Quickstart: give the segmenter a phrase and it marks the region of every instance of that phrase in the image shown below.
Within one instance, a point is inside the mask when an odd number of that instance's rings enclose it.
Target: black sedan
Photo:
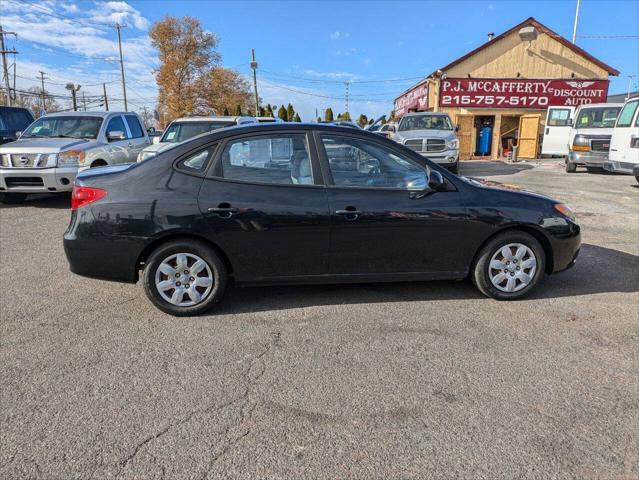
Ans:
[[[273,123],[228,128],[197,136],[139,164],[91,169],[78,176],[73,193],[71,222],[64,236],[64,248],[73,273],[135,284],[140,274],[148,297],[159,309],[174,315],[199,315],[221,299],[229,282],[245,285],[411,281],[470,278],[483,294],[501,300],[517,299],[530,292],[543,276],[572,266],[580,248],[580,230],[567,206],[543,196],[486,184],[451,174],[408,148],[363,130],[317,124]]]

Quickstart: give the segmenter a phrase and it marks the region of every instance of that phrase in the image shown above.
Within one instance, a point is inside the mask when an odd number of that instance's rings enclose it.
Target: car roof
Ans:
[[[254,117],[246,116],[190,116],[186,117],[182,117],[174,119],[173,122],[179,121],[180,122],[186,122],[209,121],[230,121],[235,122],[241,118],[251,119]]]
[[[88,116],[99,117],[104,118],[110,115],[123,114],[131,114],[138,115],[134,112],[114,111],[71,111],[69,112],[57,112],[44,115],[48,117],[79,116]]]
[[[410,116],[428,115],[439,116],[449,116],[448,113],[444,112],[438,112],[425,111],[421,112],[411,112],[407,113],[401,117],[404,118]]]

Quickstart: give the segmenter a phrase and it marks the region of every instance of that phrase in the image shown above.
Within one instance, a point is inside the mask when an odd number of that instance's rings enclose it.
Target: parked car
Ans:
[[[566,172],[575,173],[578,166],[585,166],[588,171],[603,168],[604,164],[608,157],[612,132],[617,117],[623,105],[621,104],[606,103],[604,104],[592,104],[579,106],[575,113],[575,120],[571,124],[569,139],[569,153],[566,159]]]
[[[609,171],[634,175],[639,184],[639,98],[635,97],[626,102],[617,118],[612,134],[610,142],[610,151],[608,160],[604,164],[604,168]]]
[[[138,115],[132,112],[99,112],[75,112],[57,113],[41,117],[29,126],[16,141],[0,146],[0,201],[4,203],[21,203],[29,193],[56,192],[64,192],[71,191],[78,171],[89,168],[136,161],[137,154],[150,142]]]
[[[382,116],[373,122],[369,123],[364,129],[370,132],[378,134],[383,136],[389,139],[394,139],[397,131],[397,123],[393,122],[382,123],[386,117]]]
[[[399,122],[395,140],[400,143],[455,173],[458,173],[459,147],[459,141],[456,134],[456,130],[448,114],[439,112],[417,112],[404,115]]]
[[[64,248],[72,271],[81,275],[124,282],[137,283],[140,271],[147,296],[157,308],[176,316],[201,314],[221,299],[230,280],[240,285],[461,279],[470,276],[481,293],[500,300],[515,300],[529,293],[547,273],[559,272],[574,264],[580,245],[580,229],[567,206],[546,197],[455,176],[411,149],[362,130],[318,124],[274,123],[214,131],[194,138],[139,164],[83,172],[78,178],[73,192],[71,221],[64,237]],[[254,145],[268,156],[260,144],[265,140],[287,141],[291,146],[286,170],[264,158],[260,165],[244,165],[239,157]],[[356,149],[366,169],[343,164],[332,153]]]
[[[0,106],[0,144],[11,142],[17,139],[19,133],[26,129],[34,120],[33,115],[29,109],[18,107],[12,107]]]
[[[342,120],[337,120],[339,121],[324,122],[320,122],[320,124],[329,125],[339,126],[356,129],[361,130],[362,128],[356,123],[352,121]]]
[[[542,143],[541,155],[567,157],[569,153],[570,134],[574,118],[575,111],[577,107],[571,106],[559,106],[555,107],[549,107],[547,112]]]
[[[144,149],[138,156],[137,161],[139,162],[151,157],[177,143],[182,142],[200,134],[221,128],[252,123],[257,123],[256,118],[251,116],[221,116],[213,117],[191,116],[179,118],[171,122],[165,130],[161,137],[153,139],[153,144]]]
[[[283,123],[283,120],[277,117],[261,116],[259,117],[255,117],[258,123]]]

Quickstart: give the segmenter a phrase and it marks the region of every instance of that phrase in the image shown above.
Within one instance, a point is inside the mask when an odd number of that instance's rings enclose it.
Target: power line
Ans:
[[[92,23],[81,20],[49,9],[38,4],[32,3],[25,0],[10,0],[13,2],[19,2],[32,8],[38,9],[39,10],[50,15],[68,20],[71,20],[75,23],[83,24],[92,28],[98,26],[104,27],[109,25],[105,23],[96,22]]]

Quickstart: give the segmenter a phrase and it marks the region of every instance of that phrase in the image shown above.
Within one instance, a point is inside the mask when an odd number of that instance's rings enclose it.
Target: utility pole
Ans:
[[[120,61],[121,77],[123,93],[124,107],[124,111],[128,111],[127,99],[126,90],[125,77],[123,59],[122,51],[121,34],[121,28],[126,27],[126,25],[121,25],[118,23],[116,23],[116,26],[118,38],[119,51]]]
[[[253,71],[253,82],[254,86],[255,104],[255,116],[259,116],[259,100],[258,93],[256,76],[256,72],[258,65],[255,60],[255,56],[254,49],[251,49],[251,60],[250,67]]]
[[[573,32],[572,41],[573,44],[576,44],[576,40],[578,23],[580,4],[580,0],[577,0],[576,9],[575,15]]]
[[[350,81],[346,81],[345,84],[345,112],[348,113],[349,113],[349,95]]]
[[[77,105],[76,92],[81,89],[81,85],[76,85],[72,83],[67,83],[65,87],[66,89],[71,91],[72,96],[73,110],[77,112]]]
[[[8,107],[12,105],[11,88],[10,89],[9,69],[7,55],[8,53],[17,54],[18,52],[14,50],[8,50],[5,48],[5,44],[4,40],[6,35],[12,35],[17,36],[16,32],[10,32],[4,31],[0,24],[0,52],[2,56],[3,69],[3,73],[6,91],[7,103]]]
[[[107,95],[105,82],[103,84],[104,103],[104,104],[106,112],[107,111],[109,111],[108,100]]]
[[[45,99],[45,88],[44,84],[45,76],[45,72],[41,71],[39,71],[42,88],[41,97],[41,105],[42,103],[41,110],[41,114],[45,114],[43,113],[46,112]]]

